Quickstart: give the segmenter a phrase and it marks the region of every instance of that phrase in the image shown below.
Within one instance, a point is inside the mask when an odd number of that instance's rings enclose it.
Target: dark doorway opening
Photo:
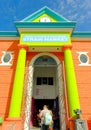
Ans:
[[[50,108],[48,109],[53,109],[54,103],[54,99],[36,99],[35,102],[35,106],[37,110],[41,109],[42,110],[44,105],[46,105]]]
[[[60,128],[60,127],[59,123],[60,125],[59,120],[59,109],[58,98],[55,99],[34,99],[34,112],[32,113],[33,115],[33,124],[34,126],[38,126],[39,127],[40,126],[38,120],[37,116],[39,112],[39,110],[42,110],[44,105],[47,105],[52,112],[53,113],[53,117],[54,125],[53,123],[54,129],[58,129],[59,130]]]

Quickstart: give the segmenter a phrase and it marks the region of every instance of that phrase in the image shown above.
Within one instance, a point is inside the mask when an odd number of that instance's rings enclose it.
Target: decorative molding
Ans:
[[[32,98],[33,84],[33,73],[34,69],[30,64],[29,69],[28,83],[27,91],[26,104],[25,116],[24,129],[25,130],[29,130],[30,129],[30,125],[31,121],[30,123],[30,117],[32,113],[31,112],[31,108]]]
[[[90,62],[89,64],[90,58],[89,60],[88,52],[77,52],[78,54],[78,58],[80,63],[79,66],[91,66]],[[87,61],[88,62],[84,63],[80,60],[80,57],[82,54],[86,56],[87,57]]]
[[[14,52],[6,51],[2,51],[3,55],[2,54],[0,66],[11,66],[12,64],[11,63],[12,57],[12,53]],[[11,57],[9,61],[8,62],[4,62],[4,60],[3,60],[5,55],[7,54],[10,54],[10,58]]]
[[[72,50],[70,49],[72,49],[72,45],[63,45],[62,50],[63,52],[68,49]]]
[[[24,50],[28,51],[28,45],[22,44],[18,44],[18,48],[19,50],[22,49],[26,49]]]

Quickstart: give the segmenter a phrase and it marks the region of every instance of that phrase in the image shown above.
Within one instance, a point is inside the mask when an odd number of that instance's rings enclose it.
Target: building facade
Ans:
[[[33,14],[18,22],[15,22],[16,32],[0,32],[0,130],[8,130],[12,129],[17,130],[28,130],[33,128],[33,126],[38,127],[37,113],[39,109],[42,109],[43,105],[47,104],[53,112],[54,118],[54,125],[55,129],[64,130],[77,130],[78,128],[77,126],[84,130],[91,130],[91,78],[90,80],[91,74],[91,33],[81,32],[74,32],[74,29],[77,23],[69,21],[52,10],[47,7],[44,7]]]

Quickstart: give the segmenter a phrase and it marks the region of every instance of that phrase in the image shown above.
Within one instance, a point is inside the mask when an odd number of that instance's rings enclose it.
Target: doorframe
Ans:
[[[34,67],[34,63],[36,60],[38,58],[44,55],[50,56],[51,57],[56,61],[57,65],[57,77],[59,75],[60,76],[59,74],[61,74],[61,76],[62,76],[62,70],[62,66],[60,62],[61,62],[58,58],[58,57],[51,53],[41,53],[39,54],[38,54],[32,58],[31,62],[30,60],[29,69],[28,80],[27,91],[26,106],[25,115],[24,130],[29,130],[30,128],[31,126],[32,128],[32,123],[31,118],[30,118],[32,113],[31,112],[31,105],[32,101],[33,87],[33,81]],[[61,82],[60,84],[60,79],[59,80],[58,83],[59,81],[58,89],[60,90],[61,89],[62,90],[62,94],[61,94],[62,96],[63,92],[62,84],[63,86],[62,82]],[[61,113],[63,112],[60,112],[59,116],[61,116]],[[60,77],[61,79],[61,81],[62,81],[62,78],[63,77]],[[60,94],[60,92],[58,96],[59,98]],[[63,124],[60,125],[62,129],[62,127],[61,125]],[[62,104],[62,106],[61,109],[63,106]],[[60,105],[59,107],[60,110]],[[60,118],[62,121],[61,117]],[[60,102],[58,103],[60,104]],[[59,87],[60,86],[62,87]]]

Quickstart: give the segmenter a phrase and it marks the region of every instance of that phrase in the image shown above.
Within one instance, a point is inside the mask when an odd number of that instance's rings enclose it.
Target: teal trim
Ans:
[[[19,37],[19,33],[17,32],[2,32],[1,30],[0,35],[0,37],[6,36],[10,36]]]
[[[91,37],[91,32],[74,32],[72,35],[72,37]]]
[[[84,38],[88,37],[91,37],[91,32],[73,32],[72,37],[86,37]],[[3,37],[8,36],[19,37],[19,33],[17,31],[15,32],[11,31],[13,32],[6,32],[0,31],[0,37],[1,37],[5,36]],[[20,23],[14,23],[18,26],[19,26]],[[62,24],[63,25],[63,22],[60,26],[61,27],[62,26],[63,28]],[[67,29],[67,24],[66,22],[66,26],[63,26],[66,27]],[[21,27],[23,27],[23,24],[26,22],[24,22]],[[27,28],[29,25],[29,23],[25,23],[28,24]],[[35,26],[34,24],[33,26]],[[47,22],[47,24],[48,24],[48,23]],[[25,26],[25,25],[24,24],[24,26]],[[31,26],[30,25],[30,27],[31,27]],[[48,25],[48,27],[49,27],[49,26]],[[51,29],[51,26],[50,27]],[[59,27],[59,26],[58,26],[58,27]]]
[[[45,13],[49,15],[55,19],[59,21],[65,22],[69,22],[70,21],[66,19],[62,16],[58,14],[54,11],[45,6],[45,7],[42,8],[31,15],[30,15],[24,19],[20,21],[24,22],[28,21],[26,22],[30,21],[30,22],[37,18],[41,15]]]
[[[75,22],[49,22],[51,23],[47,22],[42,23],[44,22],[15,22],[15,26],[18,28],[74,28],[76,24]]]
[[[36,12],[31,15],[30,15],[27,17],[25,19],[21,20],[21,22],[31,22],[38,17],[46,12],[45,11],[42,12],[39,12],[40,11]],[[38,12],[39,12],[39,13]]]

